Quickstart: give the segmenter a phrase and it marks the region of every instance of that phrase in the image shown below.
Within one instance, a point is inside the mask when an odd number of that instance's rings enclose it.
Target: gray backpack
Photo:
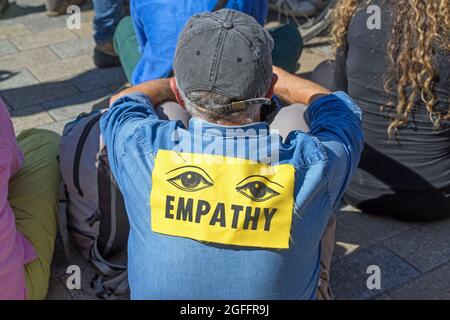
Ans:
[[[91,282],[91,286],[95,291],[97,296],[104,299],[115,299],[128,298],[129,292],[127,273],[127,245],[129,225],[122,194],[118,188],[110,170],[106,148],[102,140],[99,127],[99,120],[104,110],[80,114],[77,119],[67,124],[64,129],[60,144],[59,155],[60,167],[66,202],[60,209],[60,221],[66,221],[60,224],[61,235],[67,252],[69,236],[74,241],[82,255],[91,262],[99,272]]]

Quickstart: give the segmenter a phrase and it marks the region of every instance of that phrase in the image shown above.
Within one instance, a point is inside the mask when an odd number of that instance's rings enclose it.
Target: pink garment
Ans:
[[[18,172],[23,163],[23,156],[16,142],[15,135],[9,113],[3,100],[0,97],[0,299],[25,299],[26,295],[26,291],[24,265],[32,261],[36,258],[36,253],[30,242],[16,230],[15,217],[13,212],[8,202],[8,188],[9,180],[14,174]]]

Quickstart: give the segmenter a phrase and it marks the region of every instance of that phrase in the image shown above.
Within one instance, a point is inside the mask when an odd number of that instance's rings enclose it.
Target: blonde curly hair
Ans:
[[[409,121],[409,115],[413,109],[417,98],[421,99],[425,104],[434,127],[439,128],[443,120],[450,120],[450,105],[445,112],[434,110],[437,101],[432,82],[437,74],[434,58],[438,49],[446,53],[450,52],[450,0],[397,0],[389,2],[394,19],[389,42],[387,46],[390,66],[387,75],[385,89],[388,94],[397,92],[397,99],[391,98],[388,106],[394,109],[396,114],[392,118],[387,130],[390,137],[394,136],[399,127],[407,125]],[[364,4],[370,4],[371,0],[340,0],[336,6],[332,34],[335,51],[345,45],[348,26],[357,9]]]

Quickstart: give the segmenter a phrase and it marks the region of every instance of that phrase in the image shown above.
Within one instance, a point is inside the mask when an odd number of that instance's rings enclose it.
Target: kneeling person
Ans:
[[[322,236],[337,204],[357,164],[362,147],[362,138],[359,109],[344,92],[332,94],[322,87],[278,70],[280,82],[272,67],[271,54],[273,42],[270,36],[253,18],[234,10],[221,10],[214,13],[205,13],[191,18],[179,38],[174,65],[175,78],[151,81],[129,89],[113,97],[111,109],[101,118],[101,131],[108,149],[111,169],[124,196],[130,223],[128,272],[132,299],[315,299],[320,270],[320,249]],[[166,101],[176,101],[192,116],[187,126],[181,121],[163,119],[155,106]],[[280,111],[271,125],[261,121],[261,109],[270,103],[274,90],[286,100],[295,104]],[[176,104],[166,104],[166,111],[181,114]],[[306,122],[310,128],[300,128]],[[280,129],[281,134],[270,129]]]

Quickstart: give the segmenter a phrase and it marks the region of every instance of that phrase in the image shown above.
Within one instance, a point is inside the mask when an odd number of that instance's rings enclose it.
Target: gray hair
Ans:
[[[185,104],[187,111],[193,116],[213,123],[222,124],[226,122],[230,123],[243,125],[258,122],[260,114],[260,106],[254,106],[245,110],[237,112],[225,114],[218,113],[205,109],[205,107],[209,108],[229,104],[234,101],[218,93],[207,91],[194,91],[186,94],[178,88],[181,96]]]

